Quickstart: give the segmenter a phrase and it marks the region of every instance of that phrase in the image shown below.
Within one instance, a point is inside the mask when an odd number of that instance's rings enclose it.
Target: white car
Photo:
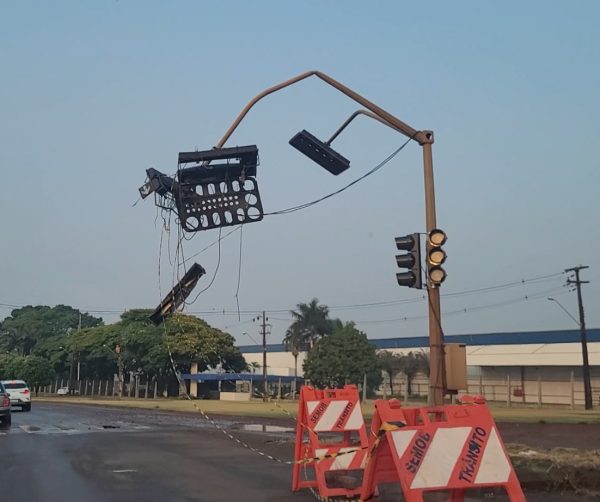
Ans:
[[[70,388],[66,386],[58,389],[56,393],[58,395],[63,395],[61,396],[70,395],[77,395],[79,394],[78,390],[73,388],[69,389]]]
[[[31,393],[26,383],[22,380],[3,380],[2,383],[6,391],[9,395],[11,406],[20,406],[22,411],[31,411]]]

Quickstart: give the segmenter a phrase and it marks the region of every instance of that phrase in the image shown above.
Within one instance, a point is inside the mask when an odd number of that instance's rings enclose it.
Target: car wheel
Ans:
[[[2,428],[6,428],[10,426],[11,424],[12,419],[11,415],[7,415],[9,416],[5,416],[2,418],[0,418],[0,425]]]
[[[30,403],[23,405],[21,408],[23,412],[27,412],[31,411],[31,403]]]

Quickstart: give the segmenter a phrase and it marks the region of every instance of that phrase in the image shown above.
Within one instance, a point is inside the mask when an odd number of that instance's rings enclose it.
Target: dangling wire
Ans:
[[[242,258],[243,236],[243,229],[241,225],[240,227],[239,254],[238,277],[237,282],[237,286],[235,295],[237,308],[238,321],[242,321],[241,320],[239,301],[239,293],[241,278]]]

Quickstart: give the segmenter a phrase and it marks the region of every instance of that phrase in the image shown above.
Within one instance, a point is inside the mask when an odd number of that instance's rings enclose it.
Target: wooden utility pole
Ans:
[[[268,333],[267,330],[270,326],[270,324],[267,324],[268,318],[266,314],[264,310],[261,315],[252,320],[261,320],[260,332],[262,336],[263,368],[263,401],[267,402],[268,398],[268,384],[267,377],[268,379],[267,364],[267,350],[266,337]]]
[[[567,284],[574,284],[576,288],[578,300],[580,335],[582,348],[583,364],[583,379],[584,387],[585,409],[589,410],[593,408],[592,392],[587,344],[587,336],[585,324],[584,311],[581,290],[581,284],[589,283],[589,281],[582,281],[580,278],[580,270],[590,268],[587,266],[580,266],[582,265],[564,270],[568,273],[572,271],[575,275],[575,279],[568,278]]]

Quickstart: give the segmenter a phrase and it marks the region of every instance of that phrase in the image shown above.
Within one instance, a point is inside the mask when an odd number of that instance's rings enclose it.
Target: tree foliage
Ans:
[[[14,354],[3,354],[0,358],[0,379],[17,379],[24,380],[28,385],[32,387],[50,384],[55,377],[55,373],[50,362],[43,357],[30,355],[26,356],[22,356]]]
[[[120,365],[124,371],[140,372],[152,376],[172,374],[170,350],[176,369],[181,372],[188,372],[192,362],[197,362],[199,371],[220,368],[226,371],[237,372],[244,370],[247,366],[231,335],[210,326],[205,321],[189,315],[177,314],[158,327],[149,321],[151,310],[136,309],[125,312],[117,323],[104,325],[102,320],[86,314],[81,314],[81,330],[78,329],[80,312],[70,307],[60,305],[56,307],[26,307],[15,310],[0,324],[0,345],[8,354],[0,360],[12,378],[19,378],[16,373],[34,375],[27,378],[33,382],[42,378],[28,369],[16,371],[26,356],[39,363],[40,376],[47,366],[61,378],[71,376],[79,364],[82,378],[112,378]]]
[[[83,330],[72,337],[69,344],[70,351],[75,354],[77,359],[84,361],[86,373],[104,377],[107,371],[116,372],[117,363],[121,363],[124,371],[131,371],[145,373],[152,376],[168,374],[172,369],[170,351],[175,366],[179,372],[188,372],[192,363],[197,362],[199,371],[219,368],[231,372],[243,371],[247,366],[239,349],[234,346],[234,338],[230,335],[210,326],[203,320],[189,315],[177,314],[157,327],[149,320],[150,310],[134,309],[124,313],[117,323]]]
[[[317,298],[313,298],[308,304],[304,303],[297,304],[296,310],[290,311],[293,321],[288,331],[296,338],[301,341],[301,346],[310,348],[314,346],[319,339],[325,335],[332,333],[334,326],[333,322],[329,317],[329,308],[325,305],[320,305]]]
[[[54,307],[44,306],[28,306],[13,310],[10,315],[0,323],[0,346],[2,350],[25,356],[32,354],[48,357],[55,348],[60,345],[67,334],[79,327],[81,320],[81,328],[103,325],[103,320],[68,306],[58,305]]]
[[[339,388],[346,384],[362,384],[364,375],[367,375],[367,386],[370,391],[379,386],[382,380],[381,369],[376,354],[375,346],[368,341],[366,334],[358,330],[353,323],[346,323],[327,336],[321,338],[313,350],[309,352],[303,366],[305,377],[309,379],[313,385],[322,388],[326,387]]]

